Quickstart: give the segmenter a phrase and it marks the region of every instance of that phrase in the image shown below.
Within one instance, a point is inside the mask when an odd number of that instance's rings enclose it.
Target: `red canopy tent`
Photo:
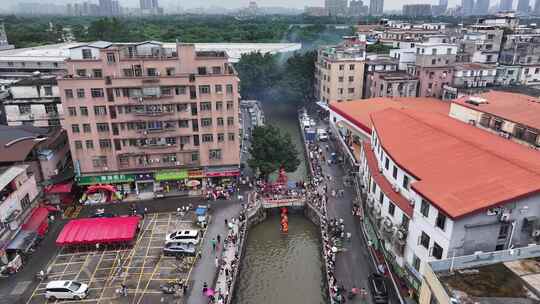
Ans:
[[[47,194],[64,194],[71,193],[73,184],[73,182],[68,182],[66,183],[56,184],[45,187],[44,192]]]
[[[43,236],[46,232],[48,228],[48,221],[49,209],[46,207],[39,207],[34,210],[32,214],[26,222],[22,225],[21,230],[37,232],[39,236]]]
[[[103,244],[124,243],[131,241],[135,238],[140,219],[138,216],[131,216],[129,217],[97,218],[91,218],[72,220],[66,224],[56,240],[56,244],[60,246],[69,245]]]

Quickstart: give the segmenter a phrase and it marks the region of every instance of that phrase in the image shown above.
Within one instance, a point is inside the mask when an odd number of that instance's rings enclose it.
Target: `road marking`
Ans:
[[[141,268],[141,271],[139,272],[139,276],[136,287],[134,296],[132,304],[133,303],[135,303],[135,300],[139,291],[139,287],[144,273]],[[144,257],[142,267],[143,265],[143,268],[146,263],[147,257],[150,250],[150,241],[147,245],[146,252]],[[149,231],[151,231],[151,236],[156,225],[156,222],[153,222],[153,228]],[[155,215],[154,213],[154,218],[152,219],[155,219]]]

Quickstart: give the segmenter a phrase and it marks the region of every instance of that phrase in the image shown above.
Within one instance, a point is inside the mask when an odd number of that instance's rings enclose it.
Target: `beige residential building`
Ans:
[[[315,65],[315,97],[320,101],[328,103],[332,101],[339,101],[361,99],[363,94],[364,71],[366,43],[357,37],[345,37],[344,42],[337,46],[325,47],[318,49],[318,57]]]
[[[78,182],[81,186],[99,183],[117,184],[125,192],[166,192],[184,189],[190,181],[199,180],[201,184],[210,181],[216,183],[222,178],[239,175],[239,80],[224,51],[196,51],[194,44],[177,44],[173,48],[158,42],[115,44],[101,42],[72,48],[66,64],[68,75],[58,81],[63,110],[66,116],[61,125],[67,130]],[[191,181],[190,185],[199,184]]]

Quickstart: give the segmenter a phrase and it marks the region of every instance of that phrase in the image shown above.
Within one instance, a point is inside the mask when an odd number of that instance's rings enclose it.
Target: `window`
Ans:
[[[218,137],[216,138],[218,138],[218,142],[222,142],[225,140],[225,136],[224,133],[218,133]]]
[[[114,53],[110,52],[106,54],[107,60],[108,63],[112,63],[116,62],[115,55]]]
[[[68,99],[72,99],[74,97],[73,92],[73,90],[71,89],[66,89],[64,90],[65,98]]]
[[[215,92],[218,93],[222,93],[222,85],[215,85]]]
[[[99,168],[107,166],[107,157],[105,156],[98,156],[92,160],[93,164],[93,165],[95,168]]]
[[[80,106],[80,110],[81,116],[88,116],[88,108],[86,106],[82,106],[81,108]]]
[[[201,75],[206,75],[207,73],[206,67],[198,67],[198,74]]]
[[[350,64],[349,66],[349,70],[355,70],[355,64]]]
[[[212,73],[215,74],[221,74],[221,67],[219,66],[215,66],[213,67],[212,68]]]
[[[211,111],[212,109],[211,102],[201,102],[200,105],[200,111]]]
[[[76,107],[68,107],[68,115],[71,116],[77,116]]]
[[[92,140],[86,140],[85,145],[86,143],[86,149],[94,149],[94,145]]]
[[[199,87],[199,93],[202,94],[210,94],[210,86],[208,85],[202,85],[200,86]]]
[[[398,171],[397,167],[394,165],[393,166],[393,174],[392,174],[394,179],[397,179],[397,175]]]
[[[500,227],[499,233],[498,235],[498,239],[506,239],[508,235],[509,231],[510,225],[509,223],[502,223]]]
[[[234,105],[233,101],[227,101],[226,103],[226,107],[227,111],[232,110]]]
[[[20,115],[21,114],[30,114],[31,112],[31,105],[27,104],[20,104],[22,105],[18,105]]]
[[[166,68],[166,75],[169,76],[173,76],[175,73],[175,68],[174,68],[168,67],[170,68]]]
[[[355,90],[354,88],[348,88],[348,92],[349,94],[353,94]]]
[[[87,123],[83,124],[83,132],[86,133],[91,133],[91,128],[90,124],[85,124]]]
[[[177,141],[175,137],[167,137],[165,140],[167,144],[174,145],[176,145]]]
[[[198,152],[194,152],[191,154],[191,158],[192,162],[197,162],[199,159],[199,154]]]
[[[189,128],[189,120],[179,120],[179,127],[182,128]]]
[[[107,115],[107,111],[105,106],[94,106],[94,114],[97,116],[103,116]]]
[[[109,132],[109,124],[107,123],[96,123],[96,128],[98,132]]]
[[[46,86],[42,88],[44,88],[44,95],[47,96],[52,96],[53,94],[52,87],[50,86]]]
[[[349,82],[354,82],[354,76],[349,76],[348,79]]]
[[[57,114],[58,112],[58,110],[56,104],[46,104],[45,107],[45,113],[49,114],[53,113],[51,114]]]
[[[76,71],[76,75],[80,77],[86,77],[87,73],[86,74],[86,69],[77,69]]]
[[[437,259],[441,259],[443,255],[443,248],[435,242],[434,243],[432,250],[432,256],[436,258]]]
[[[426,200],[422,199],[421,207],[420,211],[421,213],[424,217],[428,217],[429,215],[429,204]]]
[[[429,235],[422,231],[420,238],[420,245],[421,245],[427,249],[429,249],[430,239]]]
[[[382,205],[384,201],[384,195],[382,191],[382,189],[379,193],[379,203]]]
[[[109,139],[100,139],[99,142],[100,148],[103,149],[110,149],[111,147],[111,140]]]
[[[85,89],[81,88],[79,89],[77,89],[77,97],[80,98],[84,98],[85,96]]]
[[[432,89],[433,85],[433,83],[428,83],[428,88],[431,89]]]
[[[83,148],[82,142],[80,140],[76,140],[74,141],[75,149],[79,150]]]
[[[178,95],[185,95],[186,93],[186,88],[185,86],[181,86],[179,87],[175,87],[175,94]]]
[[[407,175],[404,175],[403,182],[403,188],[407,189],[408,191],[409,189],[410,180],[409,177]]]
[[[130,68],[129,68],[121,70],[123,71],[124,78],[125,77],[133,77],[134,75],[134,70]]]
[[[344,65],[339,65],[339,70],[344,70]]]
[[[222,157],[221,149],[213,149],[209,150],[209,160],[220,160]]]
[[[436,59],[432,59],[432,60],[431,64],[434,65],[436,64]]]
[[[188,104],[177,104],[176,106],[176,110],[177,112],[181,112],[188,111]]]
[[[227,117],[227,125],[230,126],[234,125],[234,117]]]
[[[74,133],[78,133],[80,132],[79,125],[77,124],[73,124],[72,126],[71,124],[72,132]]]
[[[412,262],[412,266],[418,271],[420,271],[421,260],[417,256],[413,254]]]
[[[226,93],[228,94],[232,94],[233,92],[233,85],[231,84],[227,84],[226,87]]]
[[[451,55],[452,53],[452,49],[451,48],[447,48],[447,55]]]
[[[93,76],[93,77],[97,78],[101,78],[103,77],[102,70],[100,69],[94,69],[92,70]]]
[[[217,125],[219,126],[223,126],[224,124],[224,119],[222,117],[218,117],[220,118],[217,118]]]
[[[436,226],[442,230],[444,231],[445,229],[446,220],[446,216],[440,211],[439,210],[436,220]]]
[[[204,127],[211,127],[212,125],[212,119],[210,118],[202,118],[201,121],[201,126]]]
[[[101,88],[91,88],[91,95],[93,98],[97,98],[104,97],[104,90]]]
[[[235,133],[228,133],[228,140],[231,141],[235,141]]]
[[[344,81],[344,77],[343,76],[339,76],[341,77],[338,77],[338,82],[343,82]]]
[[[388,213],[393,216],[395,213],[395,204],[394,204],[390,201],[389,200]]]
[[[85,59],[90,59],[92,58],[92,54],[91,49],[82,49],[82,58]]]
[[[20,203],[23,210],[25,210],[29,208],[31,203],[30,199],[29,194],[27,194],[21,199]]]
[[[213,142],[213,135],[211,134],[203,134],[202,137],[202,142]]]

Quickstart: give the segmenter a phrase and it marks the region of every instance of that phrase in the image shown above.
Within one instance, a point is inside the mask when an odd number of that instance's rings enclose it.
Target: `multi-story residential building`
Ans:
[[[491,91],[474,97],[469,96],[465,96],[451,102],[450,116],[466,123],[469,123],[486,130],[491,131],[524,145],[536,148],[540,148],[540,99],[522,94],[494,91]]]
[[[5,120],[9,126],[14,126],[25,125],[39,127],[60,127],[60,121],[62,118],[62,109],[57,84],[56,76],[47,76],[38,75],[19,80],[10,85],[10,96],[2,102],[3,111],[1,115],[5,115]]]
[[[416,45],[416,58],[415,65],[409,68],[409,73],[416,76],[419,80],[419,89],[418,96],[425,97],[432,97],[441,98],[443,93],[443,86],[451,84],[453,79],[454,65],[456,61],[457,45],[453,44],[439,43],[422,43]]]
[[[99,183],[116,183],[125,192],[149,192],[175,190],[205,183],[218,183],[221,177],[226,178],[239,175],[239,80],[225,53],[221,51],[196,51],[193,44],[177,44],[173,47],[167,47],[158,42],[113,44],[98,50],[83,46],[71,49],[70,59],[65,62],[70,73],[58,81],[65,118],[61,125],[67,130],[78,183],[84,185]]]
[[[461,4],[462,16],[469,16],[473,14],[475,1],[473,0],[461,0]]]
[[[325,7],[313,6],[306,6],[304,9],[304,14],[308,15],[309,16],[327,16],[329,15],[328,11]]]
[[[365,51],[366,45],[365,41],[358,40],[358,37],[345,37],[345,41],[340,45],[328,47],[323,47],[318,50],[318,56],[315,65],[315,95],[317,99],[324,102],[362,99],[364,78],[364,66],[366,55]]]
[[[0,126],[0,166],[27,165],[27,173],[33,176],[38,184],[51,184],[65,180],[73,177],[73,171],[69,146],[66,131],[59,128],[49,129],[26,126]]]
[[[415,77],[405,72],[399,71],[389,72],[375,71],[372,76],[371,85],[367,94],[370,94],[369,97],[417,97],[418,79]]]
[[[443,99],[452,99],[456,98],[461,94],[471,94],[483,90],[487,87],[493,86],[495,83],[497,68],[495,65],[491,65],[474,63],[457,63],[454,68],[453,80],[451,84],[444,87],[443,90]]]
[[[528,14],[530,11],[530,0],[518,0],[517,8],[517,12],[523,14]]]
[[[429,4],[405,4],[407,5],[403,5],[402,13],[404,16],[411,17],[431,16],[432,14],[432,6]]]
[[[497,67],[496,77],[495,82],[496,85],[509,85],[518,84],[520,80],[520,78],[519,80],[520,74],[521,66],[517,65],[505,65],[499,64]]]
[[[540,83],[540,34],[511,34],[507,35],[501,51],[499,62],[504,65],[520,67],[520,74],[518,78],[521,83],[527,85],[532,85]]]
[[[163,14],[163,10],[159,5],[158,0],[140,0],[140,6],[141,14],[146,15],[156,15]]]
[[[503,12],[513,11],[513,0],[501,0],[499,6],[499,10]]]
[[[8,38],[6,33],[4,23],[2,22],[0,22],[0,51],[4,50],[13,49],[14,47],[14,45],[9,44]]]
[[[434,16],[440,16],[445,14],[448,8],[448,0],[439,0],[438,5],[436,5],[432,6],[432,11]]]
[[[329,15],[334,16],[343,16],[347,13],[348,1],[346,0],[325,0],[325,7],[329,14]]]
[[[498,61],[503,35],[503,29],[488,25],[471,25],[468,29],[460,43],[460,52],[468,55],[465,61],[480,63],[497,63]]]
[[[385,109],[371,114],[371,141],[362,143],[360,167],[363,189],[367,195],[365,222],[377,232],[382,242],[376,246],[389,253],[393,267],[399,268],[412,287],[418,288],[425,265],[429,261],[467,255],[479,251],[491,251],[526,246],[533,240],[533,235],[527,228],[537,226],[536,217],[530,217],[540,211],[540,159],[533,150],[447,116],[427,111],[408,109]]]
[[[540,15],[540,1],[535,1],[534,8],[532,14],[537,16]]]
[[[33,216],[33,211],[40,191],[33,176],[28,174],[26,165],[17,165],[19,166],[0,167],[0,242],[5,245],[0,250],[2,257],[0,264],[5,264],[14,259],[17,254],[21,251],[25,252],[30,248],[17,248],[16,243],[23,244],[33,244],[37,237],[35,231],[28,232],[21,230],[21,226]],[[47,221],[46,216],[40,220]],[[16,240],[21,237],[23,240]]]
[[[364,5],[364,4],[362,0],[351,0],[349,3],[348,15],[353,16],[363,16],[368,15],[369,11],[368,5]]]
[[[490,0],[476,0],[475,5],[473,11],[474,15],[480,16],[483,15],[487,15],[488,13],[490,2]]]
[[[369,15],[374,16],[380,16],[383,14],[384,4],[384,0],[370,0],[369,11]]]
[[[482,25],[487,25],[500,27],[505,28],[509,28],[513,30],[517,29],[519,25],[519,20],[514,12],[499,12],[494,17],[490,17],[482,18],[478,19],[477,24]],[[508,1],[514,1],[510,0]]]

